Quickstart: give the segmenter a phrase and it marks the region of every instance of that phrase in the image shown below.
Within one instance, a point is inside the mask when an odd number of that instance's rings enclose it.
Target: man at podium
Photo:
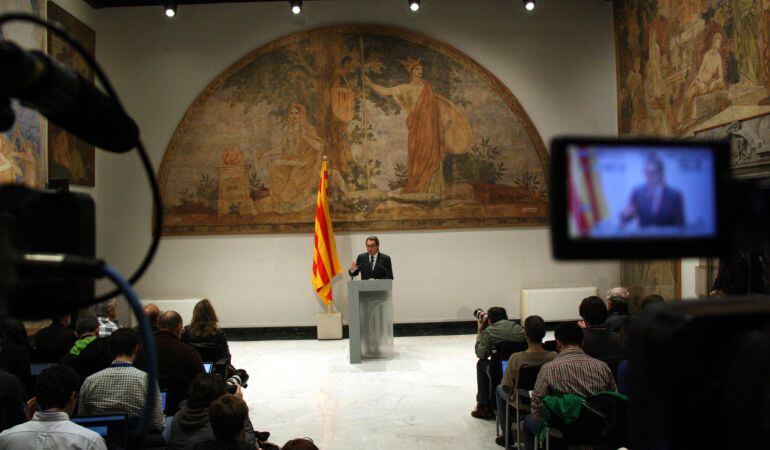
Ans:
[[[361,274],[361,280],[374,279],[394,279],[390,256],[379,252],[379,239],[375,236],[371,236],[366,239],[366,253],[359,254],[356,260],[352,265],[348,272],[351,277]]]

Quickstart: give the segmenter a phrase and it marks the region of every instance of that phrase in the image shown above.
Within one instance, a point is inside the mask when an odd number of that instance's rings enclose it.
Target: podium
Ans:
[[[348,296],[349,310],[348,314],[350,354],[350,364],[360,364],[362,359],[391,359],[393,355],[393,323],[392,288],[393,280],[389,279],[353,280],[348,282]]]

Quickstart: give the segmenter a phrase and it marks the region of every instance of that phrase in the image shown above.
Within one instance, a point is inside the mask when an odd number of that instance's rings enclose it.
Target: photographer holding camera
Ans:
[[[504,341],[517,342],[525,342],[524,331],[522,327],[513,321],[509,320],[505,309],[501,307],[490,307],[486,314],[478,308],[473,314],[477,319],[477,334],[475,348],[475,353],[478,358],[476,375],[477,379],[477,404],[471,415],[476,418],[489,419],[494,417],[492,391],[487,373],[493,348],[499,343]]]

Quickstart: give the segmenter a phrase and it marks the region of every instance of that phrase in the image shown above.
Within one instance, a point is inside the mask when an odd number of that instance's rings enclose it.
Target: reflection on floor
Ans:
[[[322,450],[449,449],[479,450],[500,448],[494,443],[495,422],[471,418],[470,413],[474,406],[476,389],[475,374],[474,335],[403,337],[394,339],[395,355],[393,360],[366,360],[360,365],[348,364],[348,341],[314,341],[310,340],[235,342],[230,343],[234,366],[247,370],[250,375],[248,387],[243,391],[255,429],[271,431],[271,441],[280,446],[293,437],[311,437]]]

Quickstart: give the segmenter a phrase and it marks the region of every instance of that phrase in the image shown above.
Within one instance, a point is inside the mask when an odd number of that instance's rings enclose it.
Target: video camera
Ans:
[[[631,259],[721,255],[744,250],[767,251],[770,240],[770,183],[766,180],[737,180],[731,176],[729,143],[709,141],[559,138],[552,143],[550,183],[552,248],[555,259]],[[654,304],[640,312],[632,321],[630,348],[630,449],[669,449],[766,448],[770,438],[770,332],[770,300],[766,297],[736,297],[732,298]],[[719,430],[717,438],[704,430]]]

